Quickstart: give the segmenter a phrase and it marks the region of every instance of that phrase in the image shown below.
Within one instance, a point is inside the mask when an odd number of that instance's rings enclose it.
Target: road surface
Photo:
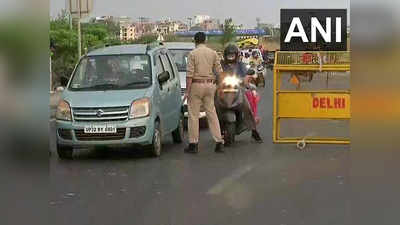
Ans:
[[[349,188],[348,175],[350,163],[348,146],[308,145],[304,151],[298,151],[294,145],[273,145],[272,140],[272,95],[271,70],[267,75],[267,87],[261,91],[262,99],[260,107],[261,123],[260,130],[265,142],[259,145],[250,139],[250,133],[242,134],[235,145],[226,150],[225,154],[214,154],[211,135],[207,129],[201,130],[200,153],[196,155],[183,154],[184,144],[174,145],[170,137],[164,139],[164,151],[159,159],[150,157],[144,152],[127,149],[111,149],[104,151],[83,150],[78,153],[73,161],[62,161],[58,159],[55,150],[55,127],[52,121],[51,149],[53,153],[50,159],[50,224],[65,225],[240,225],[248,224],[255,225],[261,224],[272,225],[325,225],[346,224],[349,218],[348,193]]]

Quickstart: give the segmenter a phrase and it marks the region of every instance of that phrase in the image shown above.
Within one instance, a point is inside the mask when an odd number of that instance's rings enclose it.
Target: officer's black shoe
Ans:
[[[251,135],[254,140],[259,143],[263,143],[263,141],[259,134],[257,130],[252,130],[252,135]]]
[[[198,144],[196,143],[190,143],[184,150],[185,153],[198,153]]]
[[[216,153],[223,153],[224,151],[223,147],[223,143],[219,142],[220,143],[216,143],[215,150]]]

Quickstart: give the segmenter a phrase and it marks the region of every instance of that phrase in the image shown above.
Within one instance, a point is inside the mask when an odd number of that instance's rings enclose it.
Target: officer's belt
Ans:
[[[209,83],[216,84],[216,80],[212,79],[193,79],[193,81],[191,82],[196,83]]]

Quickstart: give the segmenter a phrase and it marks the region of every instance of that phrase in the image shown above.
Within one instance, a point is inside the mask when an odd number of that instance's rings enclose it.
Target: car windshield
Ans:
[[[117,56],[91,56],[83,58],[76,69],[69,87],[73,91],[85,90],[90,91],[104,90],[135,89],[147,87],[151,85],[151,74],[150,57],[147,55],[119,55]]]
[[[179,72],[186,72],[187,70],[187,68],[188,56],[191,50],[192,49],[170,49],[170,53],[171,52],[173,56],[177,67]]]

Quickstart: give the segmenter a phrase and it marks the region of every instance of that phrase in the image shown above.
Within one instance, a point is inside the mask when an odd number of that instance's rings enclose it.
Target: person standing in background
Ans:
[[[198,153],[199,129],[199,117],[200,107],[204,106],[207,118],[209,128],[216,143],[215,152],[224,152],[223,147],[223,139],[221,133],[220,126],[214,103],[214,98],[217,86],[216,85],[216,74],[222,73],[222,69],[219,58],[216,52],[205,45],[206,35],[202,32],[197,32],[194,37],[196,48],[190,52],[188,59],[187,72],[187,79],[186,77],[187,87],[183,101],[188,100],[188,111],[189,117],[188,122],[189,144],[183,151],[187,153]]]

